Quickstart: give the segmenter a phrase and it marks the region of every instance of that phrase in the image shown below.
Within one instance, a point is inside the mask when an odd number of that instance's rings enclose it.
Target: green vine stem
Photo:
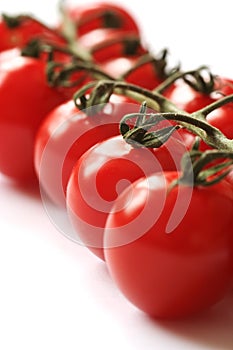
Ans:
[[[89,61],[89,62],[93,60],[91,53],[87,50],[79,43],[78,38],[76,25],[71,19],[67,13],[66,10],[64,1],[60,1],[59,5],[59,9],[61,16],[63,20],[62,33],[64,37],[65,37],[69,48],[73,53],[82,58],[83,61]]]
[[[232,169],[233,161],[233,152],[227,151],[212,150],[208,150],[204,152],[197,150],[192,150],[189,152],[185,153],[182,159],[181,163],[182,175],[172,185],[172,186],[176,185],[180,183],[188,185],[193,185],[209,186],[217,183],[223,179]]]
[[[139,127],[148,130],[148,128],[154,126],[158,121],[163,119],[174,121],[181,127],[185,128],[202,139],[207,144],[212,147],[220,150],[233,151],[233,140],[229,139],[218,129],[211,125],[206,121],[205,116],[213,110],[233,101],[233,95],[226,96],[216,101],[204,108],[192,114],[180,110],[169,100],[160,94],[140,87],[135,85],[117,81],[103,81],[95,82],[79,90],[73,97],[78,108],[85,108],[102,103],[108,102],[112,93],[120,94],[131,98],[141,103],[146,100],[147,106],[158,112],[146,114],[143,112],[144,124]],[[141,114],[139,113],[123,116],[121,124],[126,124],[127,120],[137,117]],[[91,88],[92,90],[88,99],[85,96],[85,92]],[[149,117],[149,122],[144,118]],[[79,98],[80,103],[77,102]]]
[[[81,72],[85,72],[87,76],[92,76],[96,80],[109,79],[113,79],[111,76],[101,70],[98,66],[91,62],[83,62],[83,61],[64,64],[52,61],[47,63],[47,75],[49,84],[53,86],[74,87],[80,83],[80,79],[72,81],[71,78],[73,73]],[[56,69],[59,68],[59,70]]]
[[[79,90],[74,95],[74,100],[77,107],[81,109],[90,107],[97,104],[106,103],[109,101],[110,96],[114,93],[128,97],[140,103],[144,102],[146,99],[147,106],[155,110],[160,110],[159,103],[154,99],[155,95],[149,90],[139,87],[139,86],[120,81],[108,80],[101,80],[88,84]],[[78,100],[82,99],[84,101],[85,94],[91,87],[92,91],[87,100],[85,97],[85,104],[81,103]],[[162,100],[163,98],[162,94],[161,96]]]
[[[195,90],[200,92],[204,94],[209,94],[213,92],[215,88],[215,76],[212,74],[207,66],[204,65],[194,70],[184,71],[176,70],[170,74],[169,75],[162,83],[153,90],[153,92],[162,94],[166,90],[179,79],[182,79],[190,86]],[[203,74],[204,74],[208,75],[207,76],[204,80]]]
[[[167,53],[168,53],[167,49],[165,49],[157,56],[159,57],[155,57],[149,53],[147,53],[141,56],[135,64],[123,74],[119,77],[119,80],[126,80],[128,76],[139,68],[149,63],[154,67],[155,72],[161,80],[165,80],[166,79],[171,75],[178,71],[180,67],[178,66],[167,72],[166,73],[167,61]]]

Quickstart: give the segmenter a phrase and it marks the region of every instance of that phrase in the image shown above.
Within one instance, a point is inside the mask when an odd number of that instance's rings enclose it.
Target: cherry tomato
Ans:
[[[122,57],[120,56],[138,57],[146,53],[148,51],[141,44],[139,36],[133,32],[128,32],[126,33],[120,29],[95,29],[79,38],[79,44],[85,48],[91,53],[93,57],[96,62],[101,63],[111,58]]]
[[[124,115],[128,113],[138,112],[139,104],[131,103],[130,100],[120,96],[112,95],[110,101],[101,112],[97,112],[90,116],[85,113],[78,110],[72,100],[54,109],[46,118],[41,125],[36,137],[34,158],[36,171],[42,188],[51,200],[58,205],[65,207],[65,196],[66,188],[71,171],[76,162],[84,152],[97,143],[112,136],[119,134],[119,122]]]
[[[70,8],[65,9],[67,14],[74,23],[75,21],[77,28],[77,33],[78,37],[79,37],[93,30],[101,28],[111,28],[120,29],[126,32],[129,31],[139,32],[138,26],[135,20],[126,9],[119,5],[101,2],[96,3],[81,5]]]
[[[118,197],[107,220],[105,232],[105,257],[110,274],[121,291],[135,306],[154,317],[171,319],[189,316],[210,307],[220,301],[232,285],[233,273],[233,245],[232,239],[233,209],[233,193],[227,182],[223,181],[215,185],[206,187],[201,186],[192,188],[182,184],[168,188],[179,175],[175,172],[164,172],[166,173],[153,175],[145,179],[140,179]]]
[[[162,147],[155,149],[151,149],[134,147],[126,142],[122,136],[116,136],[100,142],[84,153],[72,170],[67,189],[67,207],[71,221],[81,242],[100,258],[104,260],[103,245],[103,235],[107,217],[111,210],[112,205],[119,194],[125,188],[131,183],[143,176],[148,176],[153,173],[164,170],[175,170],[180,168],[180,164],[181,158],[186,149],[178,133],[174,137],[172,136]]]
[[[233,103],[231,102],[213,111],[209,114],[208,114],[206,119],[209,123],[222,131],[228,138],[232,139],[233,137]],[[219,88],[216,89],[217,92],[216,97],[217,99],[233,94],[233,81],[229,79],[225,78],[221,78],[223,79],[219,79]]]
[[[0,51],[7,50],[16,47],[20,47],[20,48],[24,47],[27,43],[33,39],[43,39],[47,42],[57,44],[65,45],[66,43],[65,39],[58,33],[52,29],[48,28],[41,23],[34,19],[26,16],[26,17],[22,16],[22,19],[19,15],[19,19],[14,21],[11,19],[9,26],[3,19],[0,19]]]
[[[106,61],[102,65],[102,69],[107,73],[117,79],[121,78],[128,71],[130,72],[125,76],[124,80],[132,84],[134,84],[150,90],[152,90],[158,86],[166,77],[160,77],[158,72],[156,70],[156,66],[151,62],[146,62],[138,66],[137,65],[141,57],[131,57],[125,56],[123,57],[112,58]]]
[[[0,117],[0,171],[9,177],[18,181],[26,182],[30,182],[36,179],[33,163],[33,158],[34,138],[38,127],[45,116],[56,106],[64,102],[65,98],[63,94],[56,89],[48,86],[45,71],[45,63],[39,60],[33,58],[17,56],[11,59],[8,62],[4,61],[0,66],[0,108],[1,112]]]
[[[182,80],[179,80],[167,90],[164,94],[170,100],[177,105],[177,107],[189,113],[192,113],[206,106],[211,103],[216,99],[212,98],[210,94],[207,94],[197,91]]]

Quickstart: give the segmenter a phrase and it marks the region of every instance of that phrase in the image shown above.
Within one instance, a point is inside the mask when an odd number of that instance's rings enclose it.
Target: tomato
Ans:
[[[33,156],[34,140],[36,132],[43,118],[56,106],[64,102],[65,98],[63,94],[56,89],[48,86],[46,79],[45,68],[45,63],[39,60],[33,58],[16,56],[7,62],[5,60],[0,66],[0,112],[0,171],[7,176],[17,181],[28,182],[34,181],[36,177],[33,164]]]
[[[112,136],[119,134],[119,122],[124,115],[128,113],[138,112],[139,104],[131,103],[130,100],[120,96],[112,95],[110,101],[101,112],[96,112],[93,116],[89,116],[83,111],[79,111],[72,100],[54,109],[46,118],[38,131],[35,143],[35,148],[34,161],[36,170],[42,189],[52,201],[60,206],[65,206],[65,196],[66,188],[71,171],[76,162],[84,152],[97,143]]]
[[[207,115],[207,121],[212,125],[221,130],[228,138],[232,139],[233,137],[233,103],[231,102],[219,108],[218,108]],[[225,78],[221,78],[223,79],[219,79],[219,89],[217,89],[218,92],[216,96],[218,100],[224,96],[225,96],[233,94],[233,81],[229,79]]]
[[[66,15],[76,24],[77,28],[77,36],[79,37],[93,30],[101,28],[111,28],[120,29],[126,32],[129,31],[139,32],[138,26],[135,20],[126,9],[121,6],[115,4],[100,2],[96,3],[81,5],[65,9]],[[65,24],[61,24],[61,26]]]
[[[21,16],[23,18],[13,21],[11,17],[10,25],[7,25],[6,21],[0,18],[0,51],[7,50],[16,47],[20,47],[20,48],[24,47],[27,43],[33,39],[42,39],[47,42],[56,44],[65,45],[66,43],[65,39],[57,32],[52,29],[53,28],[48,28],[41,23],[35,19],[25,16],[27,17]]]
[[[198,186],[192,189],[190,186],[181,184],[172,188],[168,191],[169,186],[179,176],[175,171],[152,175],[146,179],[140,179],[122,193],[115,202],[107,220],[104,236],[106,262],[111,276],[121,291],[135,306],[154,317],[171,319],[189,316],[208,308],[221,300],[232,285],[233,273],[233,244],[232,239],[233,209],[233,191],[224,180],[215,185],[206,187]]]
[[[102,69],[107,73],[115,78],[120,78],[129,71],[129,73],[125,76],[124,80],[132,84],[134,84],[150,90],[152,90],[158,86],[165,78],[165,76],[161,76],[156,68],[155,63],[151,62],[146,62],[138,66],[137,65],[142,57],[131,57],[125,56],[123,57],[111,58],[102,64]]]
[[[120,56],[138,57],[146,53],[148,51],[141,44],[139,36],[133,32],[128,32],[126,33],[120,29],[95,29],[79,38],[79,44],[89,51],[96,62],[101,63],[111,58],[122,57]]]
[[[215,101],[215,99],[208,93],[203,93],[196,90],[190,86],[182,80],[179,80],[167,90],[164,94],[170,100],[177,105],[177,107],[189,113],[192,113],[202,108]]]
[[[116,136],[103,141],[97,144],[83,154],[73,169],[67,187],[67,208],[70,219],[77,233],[77,238],[95,254],[99,257],[104,260],[103,247],[103,234],[107,217],[111,210],[112,205],[119,194],[128,185],[143,176],[148,176],[153,173],[164,170],[175,170],[180,168],[180,161],[182,156],[186,150],[178,133],[176,133],[176,137],[171,137],[162,147],[155,149],[151,149],[134,147],[126,142],[122,136]]]

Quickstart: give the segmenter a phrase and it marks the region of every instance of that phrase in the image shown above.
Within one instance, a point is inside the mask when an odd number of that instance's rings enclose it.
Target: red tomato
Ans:
[[[79,37],[93,30],[100,28],[112,28],[124,30],[125,32],[130,31],[139,32],[139,29],[137,23],[127,10],[121,6],[115,4],[100,2],[95,3],[76,6],[72,8],[64,9],[67,13],[71,20],[75,22],[77,27],[77,36]]]
[[[180,168],[180,160],[186,149],[181,140],[177,132],[175,137],[171,137],[164,145],[156,149],[136,148],[126,142],[122,136],[116,136],[108,139],[97,144],[83,154],[73,169],[68,183],[67,192],[67,207],[70,219],[77,233],[77,238],[95,254],[99,257],[104,260],[103,247],[103,235],[107,217],[115,200],[119,194],[125,188],[131,183],[143,176],[148,176],[153,173],[164,170],[175,170]]]
[[[58,105],[65,101],[63,94],[54,88],[48,86],[45,73],[45,65],[42,61],[27,57],[15,57],[10,60],[1,64],[0,69],[0,108],[1,112],[0,119],[0,171],[9,177],[18,181],[23,181],[30,182],[36,179],[33,163],[33,156],[34,140],[35,134],[41,122],[48,112]]]
[[[79,44],[89,51],[92,55],[95,61],[101,63],[111,58],[122,57],[120,56],[138,57],[146,53],[147,51],[141,44],[139,36],[133,32],[128,32],[126,33],[120,29],[95,29],[79,38]]]
[[[179,80],[167,90],[164,94],[170,100],[177,105],[177,107],[189,113],[192,113],[204,107],[213,102],[214,102],[214,98],[212,98],[210,94],[205,94],[201,92],[199,92],[194,89],[182,80]]]
[[[147,62],[139,66],[134,68],[135,64],[136,66],[140,59],[140,57],[130,57],[124,56],[126,57],[122,57],[112,58],[107,61],[103,63],[102,68],[105,72],[117,79],[118,78],[122,78],[120,77],[130,70],[130,73],[123,79],[132,84],[134,84],[150,90],[152,90],[158,86],[166,77],[160,77],[153,62]]]
[[[119,122],[124,115],[128,113],[138,112],[139,107],[138,104],[130,103],[128,99],[120,96],[112,95],[109,103],[105,106],[104,110],[92,116],[87,116],[86,111],[80,112],[75,106],[72,100],[54,109],[46,118],[42,124],[38,132],[35,143],[35,168],[42,187],[44,191],[53,202],[61,206],[65,206],[65,194],[66,188],[71,171],[76,162],[84,152],[97,143],[112,136],[119,134]]]
[[[35,38],[40,39],[46,40],[47,42],[64,45],[66,44],[66,41],[62,38],[60,34],[56,32],[52,29],[45,27],[43,24],[32,18],[25,17],[25,19],[22,15],[22,20],[19,20],[18,24],[9,27],[3,19],[0,19],[0,51],[7,50],[15,47],[19,47],[21,48],[25,46],[28,42]]]
[[[229,103],[215,110],[209,114],[208,114],[206,119],[209,123],[222,131],[228,138],[232,139],[233,137],[233,103]],[[219,88],[216,89],[219,93],[216,94],[216,98],[219,99],[225,96],[233,94],[233,81],[229,79],[223,78],[219,80]]]
[[[232,236],[233,214],[233,193],[226,181],[207,187],[191,187],[181,184],[168,190],[168,186],[179,176],[174,172],[153,175],[145,179],[140,179],[118,197],[107,220],[105,232],[105,255],[107,266],[112,277],[121,291],[135,306],[154,317],[171,319],[188,316],[201,311],[219,302],[232,285],[233,273],[233,245]]]

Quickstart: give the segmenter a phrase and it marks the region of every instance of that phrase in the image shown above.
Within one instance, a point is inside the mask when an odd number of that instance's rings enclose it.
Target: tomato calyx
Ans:
[[[135,71],[139,68],[149,63],[152,65],[156,74],[160,80],[164,80],[168,78],[171,75],[180,70],[180,66],[179,65],[169,70],[167,70],[167,66],[168,64],[167,60],[168,50],[164,49],[156,56],[151,55],[151,53],[147,53],[141,57],[139,59],[132,67],[123,74],[120,78],[127,81],[127,77],[131,75],[131,73]]]
[[[166,126],[161,128],[154,131],[148,132],[149,129],[154,126],[158,126],[160,123],[165,121],[162,116],[157,118],[156,123],[153,118],[147,118],[146,109],[147,111],[146,101],[141,106],[138,114],[130,114],[130,125],[127,124],[125,118],[121,121],[120,126],[120,131],[125,141],[135,147],[159,148],[161,146],[171,137],[175,130],[179,129],[180,127],[179,125],[171,126]],[[132,117],[137,119],[132,127]]]
[[[203,94],[207,94],[208,95],[215,91],[215,83],[217,78],[211,73],[209,67],[203,65],[194,70],[184,71],[180,70],[179,66],[175,67],[175,69],[171,70],[167,77],[160,85],[156,87],[153,91],[161,94],[174,84],[177,81],[181,79],[194,90]]]
[[[17,28],[21,26],[26,23],[31,23],[35,24],[44,29],[45,33],[49,35],[54,35],[54,37],[59,38],[62,42],[66,43],[66,39],[65,38],[60,32],[55,29],[48,26],[47,25],[36,18],[30,15],[26,14],[21,14],[13,16],[3,13],[1,16],[3,20],[9,29],[12,29]]]
[[[205,66],[202,67],[202,68],[195,71],[191,74],[188,73],[184,74],[183,78],[184,82],[188,84],[194,90],[203,94],[209,95],[213,92],[215,91],[216,86],[215,81],[216,83],[216,76],[212,74],[209,68]]]
[[[191,151],[184,154],[181,161],[181,173],[182,175],[171,184],[171,188],[178,184],[182,184],[192,186],[210,186],[215,184],[219,182],[224,178],[231,172],[233,163],[233,153],[230,151],[208,150],[203,152],[198,149],[199,140],[193,147]]]
[[[21,15],[15,16],[11,16],[3,13],[2,15],[1,13],[1,16],[3,20],[6,24],[8,28],[12,28],[10,29],[16,28],[20,26],[25,17]]]
[[[54,60],[54,57],[56,53],[60,53],[64,54],[72,61],[78,60],[83,61],[82,57],[80,57],[75,53],[65,46],[58,45],[49,43],[46,42],[46,40],[36,39],[31,39],[21,50],[21,54],[22,56],[38,58],[43,54],[47,54],[48,56],[47,60],[50,61]]]

